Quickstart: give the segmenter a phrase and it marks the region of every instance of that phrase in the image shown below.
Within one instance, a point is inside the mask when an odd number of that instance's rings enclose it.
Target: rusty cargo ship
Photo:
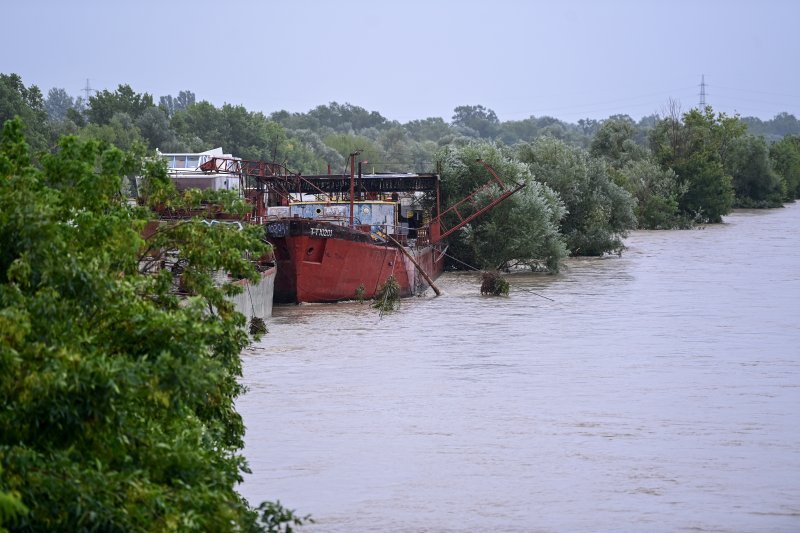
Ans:
[[[444,270],[447,237],[522,188],[521,184],[506,184],[484,163],[492,178],[484,186],[446,210],[440,211],[440,176],[434,173],[396,173],[362,174],[361,169],[356,172],[355,154],[350,155],[350,174],[305,176],[290,172],[281,164],[230,158],[212,158],[200,166],[204,172],[234,174],[240,177],[239,189],[253,206],[251,222],[264,224],[266,238],[274,248],[277,270],[274,288],[275,303],[332,302],[373,297],[391,275],[398,282],[401,296],[417,295],[431,287],[438,292],[433,282]]]

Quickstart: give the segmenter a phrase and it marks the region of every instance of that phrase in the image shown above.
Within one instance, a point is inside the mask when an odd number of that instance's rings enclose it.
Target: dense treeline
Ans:
[[[714,113],[711,107],[683,112],[671,101],[663,115],[651,115],[636,121],[624,114],[601,120],[584,119],[573,125],[548,116],[501,122],[494,111],[477,104],[456,107],[450,121],[432,117],[402,124],[357,106],[333,102],[300,114],[280,110],[267,115],[227,103],[219,107],[197,99],[190,90],[155,98],[124,85],[89,96],[88,100],[70,97],[63,89],[52,88],[45,98],[37,87],[26,87],[17,75],[0,75],[0,121],[18,114],[28,126],[28,138],[34,150],[46,150],[65,133],[103,141],[139,156],[157,149],[163,152],[195,152],[217,147],[242,158],[280,161],[293,170],[306,174],[343,171],[349,153],[359,148],[369,171],[438,171],[445,176],[458,153],[494,154],[525,166],[537,191],[553,191],[561,206],[557,229],[569,255],[593,255],[621,251],[624,232],[636,228],[686,228],[698,223],[717,222],[734,207],[777,207],[800,196],[800,120],[784,112],[769,121]],[[520,227],[502,224],[507,209],[520,209],[521,197],[483,222],[477,222],[456,237],[453,248],[481,266],[558,265],[557,255],[507,257],[507,253],[481,253],[481,225],[492,221],[509,237]],[[466,181],[462,175],[460,182],[444,179],[446,197],[456,198]]]

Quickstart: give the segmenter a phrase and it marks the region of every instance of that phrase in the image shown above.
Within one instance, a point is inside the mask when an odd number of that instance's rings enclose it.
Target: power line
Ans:
[[[85,87],[81,90],[86,93],[86,99],[87,103],[89,101],[90,93],[94,91],[95,93],[96,91],[90,87],[90,81],[87,77]]]
[[[704,74],[701,74],[700,95],[699,110],[704,110],[706,106],[706,85],[704,79]]]
[[[575,102],[567,105],[552,107],[544,107],[531,111],[515,110],[504,112],[504,116],[515,116],[534,115],[560,112],[565,111],[580,112],[590,112],[596,110],[614,109],[616,104],[631,107],[641,108],[646,106],[650,106],[653,97],[665,97],[672,96],[697,86],[684,86],[655,92],[602,100],[601,101]]]
[[[779,93],[770,91],[762,91],[746,89],[730,87],[716,85],[717,88],[723,89],[736,92],[740,92],[765,95],[785,97],[792,98],[796,98],[800,97],[800,95],[796,94]]]

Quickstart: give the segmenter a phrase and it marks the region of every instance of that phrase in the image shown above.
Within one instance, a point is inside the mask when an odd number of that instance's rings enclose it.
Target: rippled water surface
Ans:
[[[248,429],[245,452],[253,472],[240,488],[251,503],[277,499],[302,514],[311,513],[317,522],[303,531],[800,531],[800,204],[777,210],[736,212],[723,223],[691,231],[636,232],[627,239],[628,250],[620,257],[571,260],[559,276],[510,275],[509,298],[481,297],[476,274],[446,274],[437,280],[445,295],[404,300],[400,310],[381,319],[366,303],[275,307],[268,336],[244,354],[244,380],[250,391],[237,402]]]

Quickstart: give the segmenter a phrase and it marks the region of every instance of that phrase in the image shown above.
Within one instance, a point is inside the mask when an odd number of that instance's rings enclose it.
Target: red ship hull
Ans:
[[[368,233],[343,226],[310,219],[291,218],[270,222],[266,225],[267,238],[273,246],[277,264],[277,273],[274,290],[275,303],[332,302],[373,297],[389,276],[394,276],[400,287],[401,296],[410,296],[424,291],[428,285],[418,268],[423,269],[429,278],[435,279],[442,273],[444,266],[444,250],[441,244],[405,248],[420,268],[395,245],[377,240]]]

